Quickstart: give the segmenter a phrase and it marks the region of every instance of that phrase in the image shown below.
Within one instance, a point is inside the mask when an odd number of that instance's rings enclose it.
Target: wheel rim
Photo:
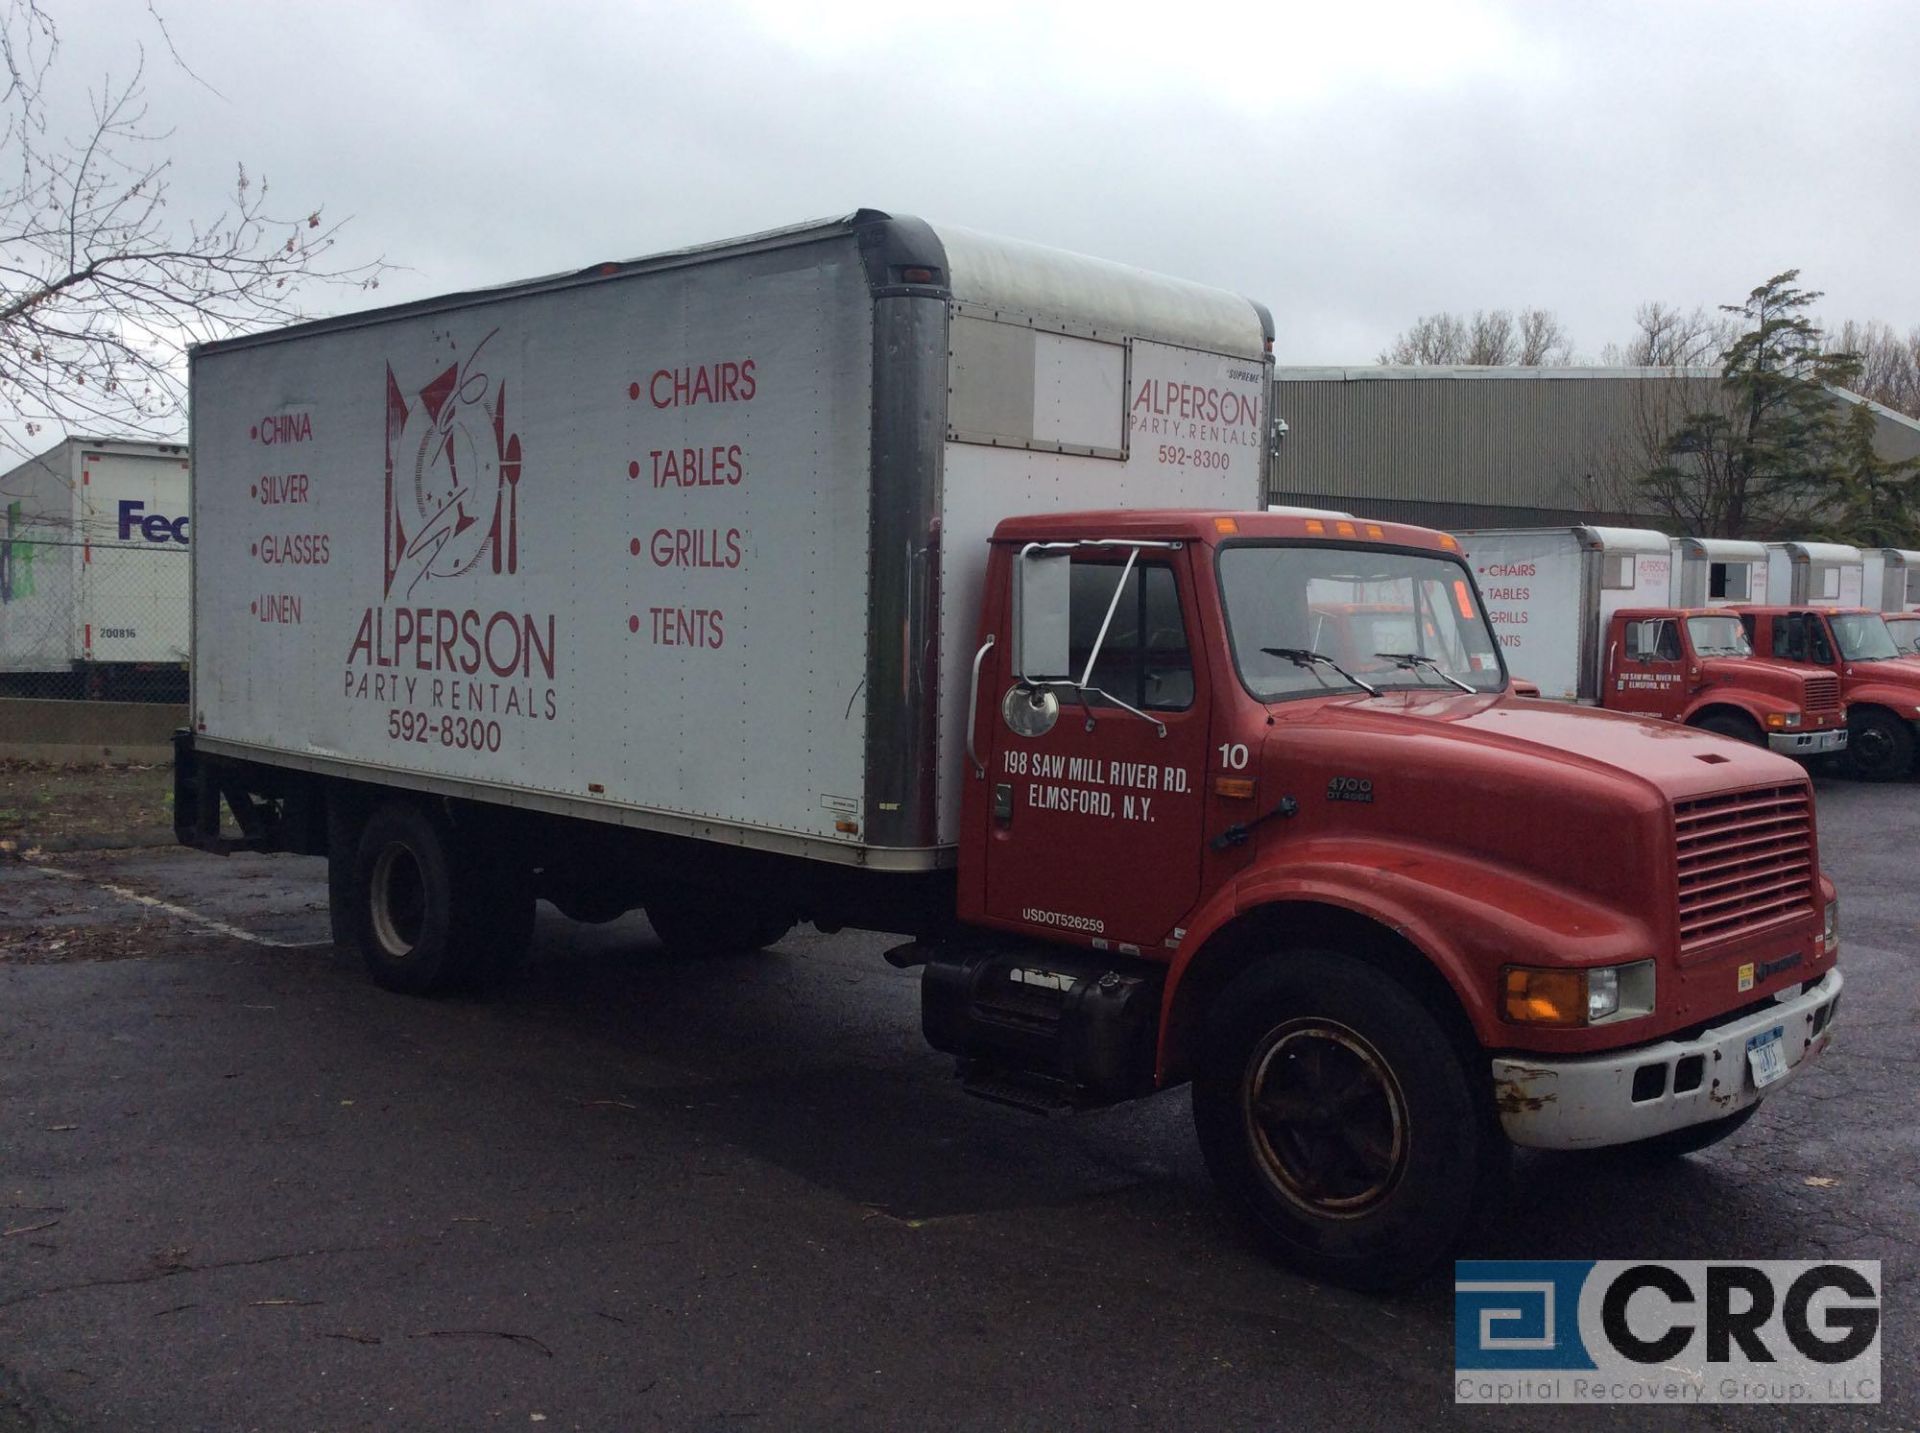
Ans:
[[[1287,1200],[1321,1217],[1356,1217],[1390,1196],[1404,1171],[1408,1146],[1408,1121],[1404,1098],[1393,1072],[1375,1048],[1351,1028],[1322,1018],[1289,1021],[1270,1032],[1249,1062],[1243,1098],[1254,1152],[1267,1179]]]
[[[425,883],[418,859],[408,847],[397,842],[386,845],[376,857],[371,876],[371,921],[374,937],[384,953],[392,958],[405,958],[413,953],[419,941],[425,917]]]
[[[1856,762],[1865,770],[1880,771],[1892,761],[1894,743],[1892,735],[1885,727],[1877,723],[1868,723],[1859,727],[1850,735],[1849,746],[1854,753]]]

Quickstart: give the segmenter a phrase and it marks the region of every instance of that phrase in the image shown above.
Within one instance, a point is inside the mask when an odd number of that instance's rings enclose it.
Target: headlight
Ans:
[[[1824,914],[1823,933],[1823,944],[1829,953],[1837,952],[1839,923],[1838,919],[1839,901],[1837,897],[1827,903]]]
[[[1502,973],[1502,1007],[1505,1018],[1514,1023],[1576,1027],[1651,1013],[1654,1005],[1655,962],[1648,960],[1615,967],[1563,968],[1506,967]]]
[[[1767,726],[1771,729],[1798,729],[1802,724],[1802,715],[1798,711],[1789,713],[1768,713],[1766,720]]]

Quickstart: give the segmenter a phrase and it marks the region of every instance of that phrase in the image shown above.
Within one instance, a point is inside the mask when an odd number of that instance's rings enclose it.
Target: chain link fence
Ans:
[[[190,627],[188,551],[183,547],[0,534],[0,697],[180,703],[187,702]]]

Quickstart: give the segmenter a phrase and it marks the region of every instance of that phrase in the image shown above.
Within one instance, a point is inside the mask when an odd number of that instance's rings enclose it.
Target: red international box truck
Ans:
[[[1726,1135],[1825,1047],[1840,986],[1835,894],[1820,872],[1810,784],[1786,759],[1662,724],[1518,700],[1471,571],[1451,536],[1335,515],[1265,513],[1271,320],[1246,299],[1087,258],[866,210],[831,222],[207,346],[194,353],[194,725],[179,738],[176,810],[187,843],[325,854],[335,929],[386,987],[422,994],[503,970],[526,952],[536,899],[590,921],[642,907],[667,946],[688,954],[773,943],[797,920],[904,933],[893,960],[922,968],[923,1029],[978,1092],[1020,1104],[1089,1107],[1188,1083],[1208,1165],[1275,1254],[1320,1276],[1373,1287],[1411,1278],[1445,1252],[1513,1145],[1695,1149]],[[1315,645],[1321,614],[1340,606],[1405,612],[1392,646],[1349,663]],[[307,486],[269,513],[251,493],[292,449]]]

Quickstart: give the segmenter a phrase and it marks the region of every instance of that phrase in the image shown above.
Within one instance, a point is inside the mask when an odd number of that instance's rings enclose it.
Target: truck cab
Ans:
[[[1844,750],[1848,738],[1839,678],[1756,656],[1738,615],[1724,609],[1624,609],[1613,614],[1606,640],[1601,694],[1606,708],[1687,724],[1766,747],[1799,760]]]
[[[1901,657],[1909,659],[1920,657],[1920,612],[1903,611],[1884,614],[1884,621]]]
[[[1784,605],[1737,608],[1749,642],[1761,657],[1833,674],[1847,711],[1849,767],[1864,781],[1901,780],[1913,771],[1916,744],[1916,717],[1920,715],[1920,663],[1907,660],[1881,613],[1857,607],[1839,608]]]
[[[994,531],[963,731],[966,754],[955,936],[921,948],[925,1030],[982,1093],[1010,1099],[1039,1080],[1095,1102],[1191,1080],[1200,1142],[1216,1178],[1291,1262],[1351,1284],[1384,1283],[1443,1249],[1506,1143],[1565,1149],[1634,1144],[1674,1151],[1702,1147],[1738,1127],[1779,1076],[1761,1051],[1784,1037],[1795,1063],[1823,1048],[1838,981],[1831,887],[1819,875],[1808,777],[1779,755],[1641,718],[1518,698],[1456,538],[1398,524],[1284,514],[1118,511],[1008,518]]]

